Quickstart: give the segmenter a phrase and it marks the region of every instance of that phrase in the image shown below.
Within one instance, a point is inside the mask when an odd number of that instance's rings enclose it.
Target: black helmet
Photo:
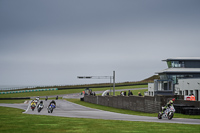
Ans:
[[[40,103],[43,103],[43,101],[40,101]]]

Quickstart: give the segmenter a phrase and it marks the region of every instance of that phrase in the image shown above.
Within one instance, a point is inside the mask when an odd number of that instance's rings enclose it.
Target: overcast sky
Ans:
[[[116,82],[139,81],[149,77],[159,71],[167,68],[167,64],[161,60],[173,57],[200,57],[200,0],[97,0],[17,0],[0,0],[0,85],[55,85],[95,83],[110,82],[109,79],[100,80],[96,79],[77,79],[77,76],[112,76],[114,70],[116,73]]]

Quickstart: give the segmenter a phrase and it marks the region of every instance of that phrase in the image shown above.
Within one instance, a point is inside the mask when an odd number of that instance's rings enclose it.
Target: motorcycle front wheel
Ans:
[[[168,114],[168,119],[171,120],[172,119],[174,114],[173,113],[171,110]]]

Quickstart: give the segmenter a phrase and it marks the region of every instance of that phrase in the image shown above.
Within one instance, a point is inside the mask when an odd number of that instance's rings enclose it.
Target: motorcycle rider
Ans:
[[[34,100],[31,102],[31,106],[36,106],[36,104]]]
[[[39,102],[39,96],[37,96],[35,100],[38,102]]]
[[[53,103],[55,106],[56,108],[56,102],[53,100],[52,100],[49,105],[49,106]]]
[[[43,109],[43,101],[40,101],[40,102],[37,107],[38,109],[39,105],[42,106]]]
[[[164,114],[164,112],[167,108],[168,107],[172,106],[174,101],[175,101],[175,98],[174,98],[168,102],[162,109],[162,114]]]
[[[48,99],[48,96],[46,96],[45,101],[49,100]]]

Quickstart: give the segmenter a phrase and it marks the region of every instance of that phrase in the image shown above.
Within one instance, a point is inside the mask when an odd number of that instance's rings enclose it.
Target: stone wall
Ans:
[[[200,102],[198,101],[187,101],[183,100],[183,96],[179,95],[171,96],[162,96],[156,95],[158,96],[86,96],[84,97],[84,101],[87,102],[101,105],[106,106],[117,108],[130,110],[142,112],[152,113],[156,113],[160,111],[161,111],[161,107],[165,105],[169,100],[174,98],[176,99],[174,103],[175,104],[183,104],[193,106],[200,108]]]

